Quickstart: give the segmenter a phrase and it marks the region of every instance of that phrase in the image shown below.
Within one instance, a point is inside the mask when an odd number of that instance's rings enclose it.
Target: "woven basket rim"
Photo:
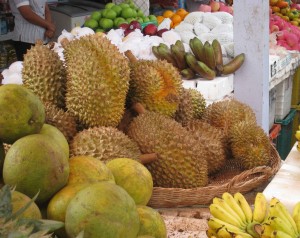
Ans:
[[[259,166],[251,169],[245,170],[236,175],[220,184],[211,185],[211,183],[207,185],[209,186],[188,189],[178,188],[172,188],[154,187],[153,190],[152,196],[147,206],[158,208],[176,207],[180,207],[200,205],[206,205],[210,203],[214,197],[221,196],[224,192],[228,192],[232,193],[239,192],[246,193],[263,184],[276,174],[279,169],[281,165],[281,159],[275,147],[271,143],[271,156],[270,163],[265,166]]]

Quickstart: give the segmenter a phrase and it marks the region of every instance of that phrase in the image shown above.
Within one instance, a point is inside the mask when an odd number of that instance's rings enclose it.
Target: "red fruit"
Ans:
[[[128,28],[133,30],[138,29],[142,30],[142,26],[141,26],[140,22],[139,22],[135,20],[134,20],[132,21],[131,21]]]
[[[127,23],[121,23],[119,26],[120,29],[126,30],[129,26],[129,24]]]
[[[127,28],[126,30],[125,28],[124,35],[125,36],[126,36],[135,30],[133,29],[131,29]]]
[[[157,36],[162,37],[162,34],[167,31],[170,31],[166,28],[164,28],[159,30],[158,30],[156,34]]]
[[[154,24],[148,24],[148,25],[144,27],[143,32],[145,35],[149,35],[151,36],[156,35],[157,31],[157,26]]]

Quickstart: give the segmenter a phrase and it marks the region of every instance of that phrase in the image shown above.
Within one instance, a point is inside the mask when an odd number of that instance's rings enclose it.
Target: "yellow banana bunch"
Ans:
[[[298,142],[297,145],[297,150],[300,151],[300,143],[299,145],[300,137],[300,125],[297,131],[296,130],[295,136]]]
[[[254,208],[253,210],[243,195],[240,193],[231,194],[227,192],[223,193],[221,198],[215,197],[209,207],[212,218],[209,219],[208,224],[209,228],[207,234],[208,237],[225,238],[229,237],[251,238],[260,238],[263,230],[263,226],[259,223],[264,221],[267,213],[268,204],[265,196],[261,193],[257,193],[255,200]]]
[[[262,238],[298,238],[300,235],[300,201],[295,205],[293,209],[293,213],[291,215],[290,213],[283,203],[276,198],[272,198],[270,202],[269,212],[268,213],[268,217],[263,224]]]

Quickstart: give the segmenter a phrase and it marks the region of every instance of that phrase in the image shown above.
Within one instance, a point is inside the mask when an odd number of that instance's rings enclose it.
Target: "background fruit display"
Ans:
[[[275,47],[273,46],[276,45],[283,47],[288,50],[295,50],[300,51],[300,31],[299,26],[300,20],[299,16],[300,14],[299,10],[300,8],[298,4],[290,4],[286,1],[282,0],[270,0],[270,30],[271,38],[275,42],[272,42],[271,47]]]
[[[137,7],[135,5],[132,0],[128,0],[121,3],[117,4],[110,2],[105,4],[105,8],[98,11],[92,12],[90,17],[85,21],[84,26],[88,27],[98,32],[106,32],[114,28],[119,28],[121,24],[128,24],[135,20],[141,24],[146,23],[152,23],[157,25],[157,21],[155,15],[144,15],[143,11]]]

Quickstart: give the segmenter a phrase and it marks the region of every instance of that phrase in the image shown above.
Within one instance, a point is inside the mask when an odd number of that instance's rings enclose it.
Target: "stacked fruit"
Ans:
[[[287,2],[289,1],[279,0],[270,0],[270,7],[273,13],[279,16],[283,19],[287,21],[296,26],[299,26],[300,22],[300,17],[299,19],[300,14],[299,10],[297,6],[298,5],[291,5]]]
[[[91,28],[97,32],[104,32],[108,31],[113,28],[117,28],[123,23],[129,23],[134,20],[138,21],[140,23],[146,23],[151,22],[157,24],[156,16],[152,15],[146,16],[141,9],[136,7],[132,0],[128,0],[119,4],[115,4],[111,2],[107,3],[104,8],[98,11],[92,12],[90,17],[85,21],[84,26]]]
[[[212,216],[208,222],[209,229],[207,231],[208,237],[215,237],[219,238],[224,237],[244,237],[248,238],[255,237],[265,237],[263,238],[279,237],[294,238],[299,237],[300,231],[300,201],[296,205],[295,204],[292,215],[288,210],[277,198],[272,198],[269,203],[263,193],[257,193],[254,203],[254,208],[252,209],[250,205],[241,193],[236,193],[233,195],[227,192],[222,195],[222,198],[215,197],[209,208]]]
[[[214,39],[211,43],[207,41],[203,44],[199,38],[195,37],[190,40],[189,45],[191,49],[192,53],[186,53],[182,42],[178,40],[175,44],[171,45],[170,48],[166,45],[162,43],[159,44],[159,46],[153,46],[152,50],[154,54],[158,59],[162,59],[166,60],[171,63],[181,71],[182,76],[186,79],[192,79],[199,76],[206,79],[214,79],[216,76],[232,74],[241,67],[246,56],[242,53],[234,57],[229,63],[223,64],[223,58],[221,46],[218,40]]]
[[[190,13],[185,10],[186,9],[180,8],[175,11],[169,10],[165,10],[162,15],[156,16],[158,24],[162,23],[165,19],[170,19],[170,28],[174,28],[178,25],[179,25],[181,21],[183,21],[185,17]]]

